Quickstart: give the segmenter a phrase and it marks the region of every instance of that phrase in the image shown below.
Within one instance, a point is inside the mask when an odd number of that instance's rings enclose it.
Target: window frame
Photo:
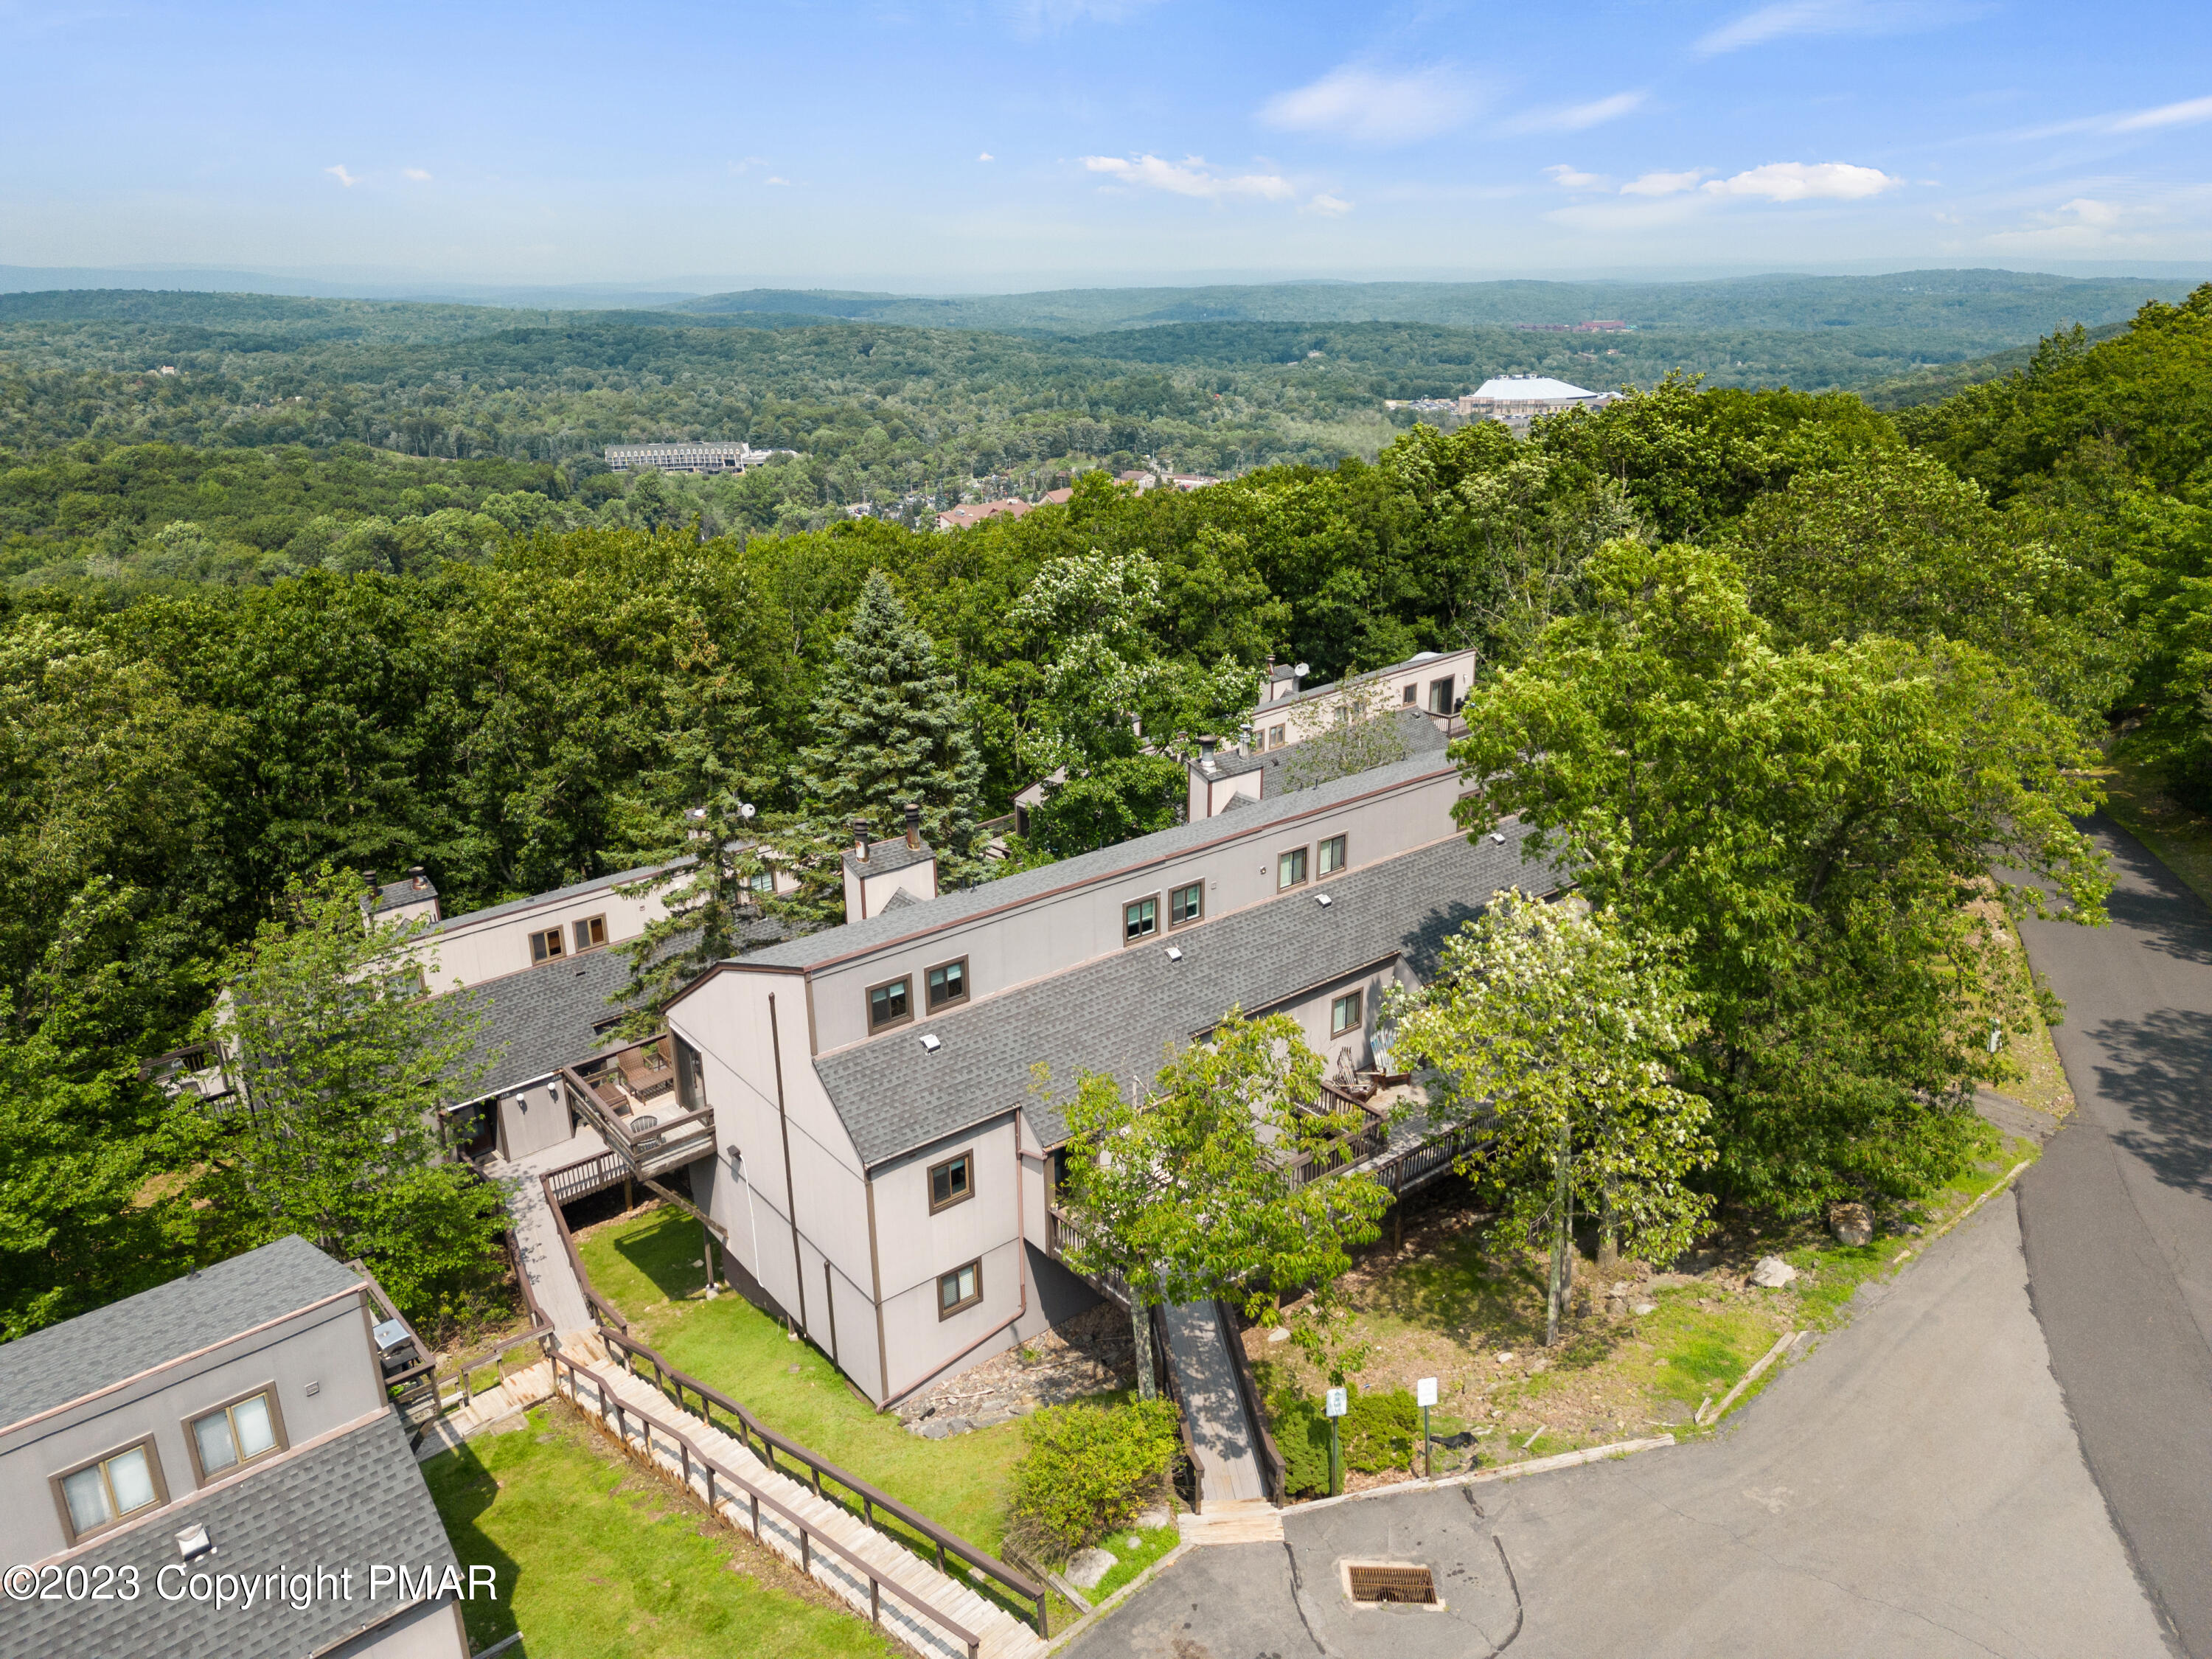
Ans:
[[[1310,849],[1306,846],[1281,850],[1278,854],[1277,893],[1285,892],[1307,884],[1310,878]],[[1285,880],[1285,869],[1295,859],[1297,874],[1291,879]]]
[[[964,955],[925,968],[922,974],[925,1002],[931,1015],[966,1003],[969,999],[969,958]],[[931,981],[931,976],[956,968],[959,970],[960,989],[957,995],[946,997],[941,1000],[933,1000],[934,988]]]
[[[1356,1032],[1364,1034],[1365,1012],[1364,988],[1361,987],[1336,996],[1331,1002],[1330,1030],[1331,1040]],[[1347,1023],[1339,1024],[1339,1015],[1347,1003],[1352,1005],[1352,1018]]]
[[[1278,723],[1268,727],[1264,748],[1270,750],[1285,746],[1287,743],[1287,723]]]
[[[936,1275],[936,1296],[940,1322],[981,1304],[984,1298],[984,1286],[981,1256]],[[974,1276],[974,1290],[970,1296],[948,1305],[944,1300],[945,1282],[954,1279],[957,1289],[957,1275],[971,1270]]]
[[[182,1419],[182,1427],[196,1486],[200,1488],[259,1462],[280,1455],[289,1449],[289,1435],[278,1397],[276,1386],[273,1379],[224,1401],[202,1409]],[[210,1472],[204,1467],[196,1428],[199,1423],[216,1415],[228,1413],[236,1407],[258,1396],[266,1396],[276,1443],[269,1449],[249,1457],[242,1456],[224,1468]],[[233,1443],[237,1446],[235,1424],[232,1425]]]
[[[1158,936],[1163,930],[1160,902],[1163,894],[1156,891],[1125,901],[1122,904],[1123,948],[1127,948],[1142,944]],[[1142,933],[1131,933],[1129,920],[1131,912],[1146,904],[1152,907],[1150,922]]]
[[[1173,931],[1197,924],[1205,919],[1205,879],[1200,879],[1168,889],[1169,911],[1168,928]],[[1195,911],[1177,919],[1175,913],[1177,902],[1185,895],[1194,891],[1198,894],[1198,904]]]
[[[970,1200],[975,1195],[974,1149],[971,1146],[928,1167],[927,1174],[928,1209],[933,1217]],[[939,1172],[950,1170],[954,1164],[966,1165],[963,1190],[940,1201],[936,1196],[936,1179]]]
[[[82,1460],[49,1476],[49,1486],[65,1536],[73,1547],[114,1530],[137,1517],[166,1507],[171,1499],[155,1434],[149,1431],[89,1458]],[[100,1468],[104,1490],[112,1505],[113,1487],[104,1466],[135,1449],[143,1450],[155,1492],[154,1501],[126,1512],[118,1512],[96,1526],[79,1531],[70,1512],[64,1482],[88,1469]]]
[[[915,1018],[912,989],[913,975],[908,972],[866,988],[864,994],[864,1016],[867,1023],[868,1035],[873,1036],[913,1023]],[[887,991],[895,985],[905,987],[904,1012],[879,1024],[874,1019],[875,994],[878,991]]]
[[[1316,878],[1325,880],[1344,873],[1348,867],[1348,832],[1340,832],[1316,842],[1315,862]],[[1332,847],[1336,852],[1336,863],[1328,864],[1328,854]]]
[[[605,919],[604,913],[587,917],[574,919],[569,924],[572,954],[580,955],[592,950],[605,948],[607,942]],[[597,930],[598,937],[588,943],[577,943],[579,939],[587,939],[593,929]]]
[[[1428,682],[1427,712],[1433,714],[1449,714],[1452,712],[1452,702],[1456,686],[1456,675],[1446,675]],[[1441,702],[1437,696],[1441,690]]]
[[[551,927],[532,931],[529,936],[531,966],[537,967],[565,958],[567,955],[565,924],[556,924]]]
[[[1407,683],[1402,689],[1401,706],[1409,707],[1418,706],[1419,689],[1419,681]]]

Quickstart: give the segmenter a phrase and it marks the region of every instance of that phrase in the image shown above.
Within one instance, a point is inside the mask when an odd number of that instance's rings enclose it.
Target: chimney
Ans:
[[[854,838],[854,854],[857,860],[863,863],[867,860],[869,844],[869,827],[867,820],[863,817],[856,817],[852,822]]]
[[[907,845],[910,849],[919,849],[921,844],[921,809],[919,804],[909,803],[904,808],[905,838]]]
[[[408,872],[413,889],[419,891],[428,885],[427,878],[422,866],[410,866]]]
[[[1200,765],[1202,770],[1209,774],[1214,773],[1217,769],[1215,753],[1218,739],[1215,736],[1207,735],[1199,738],[1200,755]]]

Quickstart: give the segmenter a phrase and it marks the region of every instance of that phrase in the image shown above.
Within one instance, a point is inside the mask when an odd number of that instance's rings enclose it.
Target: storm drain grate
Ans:
[[[1357,1602],[1434,1605],[1437,1600],[1431,1571],[1426,1567],[1350,1565],[1348,1571],[1352,1597]]]

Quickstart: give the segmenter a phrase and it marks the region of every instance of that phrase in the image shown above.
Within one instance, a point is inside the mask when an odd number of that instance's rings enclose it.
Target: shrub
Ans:
[[[1409,1468],[1419,1439],[1419,1410],[1411,1394],[1403,1389],[1364,1395],[1353,1387],[1340,1427],[1345,1468],[1349,1471],[1372,1473]],[[1273,1432],[1285,1466],[1285,1484],[1288,1495],[1320,1495],[1328,1492],[1329,1430],[1322,1403],[1292,1387],[1281,1389],[1268,1401]]]
[[[1108,1407],[1082,1402],[1036,1412],[1024,1425],[1024,1449],[1012,1472],[1007,1534],[1017,1547],[1055,1563],[1127,1524],[1146,1500],[1158,1493],[1181,1446],[1176,1407],[1164,1399]]]
[[[1268,1401],[1273,1431],[1285,1468],[1285,1486],[1288,1496],[1318,1496],[1328,1492],[1329,1430],[1321,1403],[1292,1389],[1283,1389]]]

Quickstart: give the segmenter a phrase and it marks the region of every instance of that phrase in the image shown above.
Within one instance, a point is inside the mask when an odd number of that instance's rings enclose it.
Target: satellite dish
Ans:
[[[1311,672],[1310,664],[1302,661],[1295,665],[1294,673],[1303,678]]]
[[[740,803],[739,814],[742,819],[750,820],[756,815],[757,808],[752,803]]]

